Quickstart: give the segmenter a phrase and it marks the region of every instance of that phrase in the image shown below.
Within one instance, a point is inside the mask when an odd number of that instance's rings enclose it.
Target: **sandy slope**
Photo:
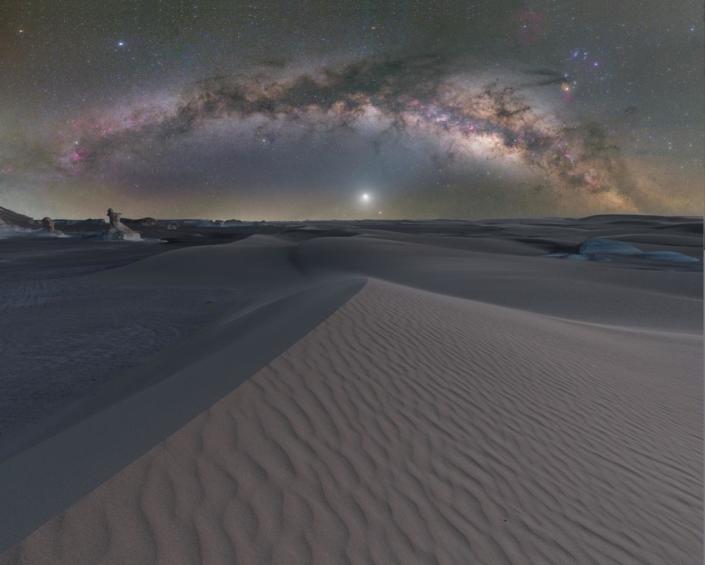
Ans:
[[[191,362],[190,353],[197,359],[209,353],[210,345],[198,341],[216,341],[214,335],[239,316],[302,290],[322,284],[331,277],[304,277],[290,261],[293,244],[268,236],[256,236],[234,244],[185,248],[157,254],[156,245],[123,243],[122,248],[108,242],[60,242],[60,246],[39,248],[13,241],[14,254],[8,252],[8,245],[0,248],[0,259],[13,258],[9,265],[0,264],[0,461],[107,405],[113,404],[135,389],[168,376]],[[134,261],[141,248],[142,260]],[[133,250],[131,260],[123,252]]]
[[[433,222],[390,221],[353,223],[337,222],[287,231],[286,225],[257,227],[263,231],[284,230],[278,236],[256,235],[229,245],[188,247],[181,249],[156,244],[94,241],[88,239],[0,240],[0,462],[139,388],[166,377],[185,364],[184,350],[200,358],[205,352],[196,342],[208,338],[225,321],[294,293],[338,278],[373,277],[427,290],[568,319],[694,333],[702,333],[702,265],[646,264],[624,258],[611,262],[579,262],[541,256],[601,235],[623,240],[633,236],[661,242],[658,250],[676,250],[702,257],[702,222],[687,218],[606,217],[578,220],[552,219]],[[337,233],[355,233],[356,237],[333,237]],[[4,547],[0,527],[0,549]]]
[[[647,327],[641,330],[580,323],[373,280],[330,318],[240,387],[1,557],[1,564],[156,563],[326,563],[552,563],[689,564],[702,562],[702,397],[700,336]]]

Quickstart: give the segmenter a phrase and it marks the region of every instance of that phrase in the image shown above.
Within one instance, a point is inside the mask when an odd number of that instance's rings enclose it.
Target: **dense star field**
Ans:
[[[243,218],[342,218],[455,217],[586,214],[591,212],[698,213],[703,205],[703,7],[694,0],[671,5],[653,0],[623,3],[502,0],[498,2],[289,3],[285,2],[129,2],[117,3],[5,2],[0,10],[0,194],[4,206],[35,216],[100,217],[108,204],[135,216]]]

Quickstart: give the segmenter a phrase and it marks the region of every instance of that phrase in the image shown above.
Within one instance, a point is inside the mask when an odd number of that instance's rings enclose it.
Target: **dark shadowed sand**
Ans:
[[[280,225],[234,243],[181,248],[158,244],[54,241],[0,241],[0,258],[13,266],[1,276],[3,377],[0,482],[0,564],[151,563],[552,563],[689,564],[702,562],[702,223],[694,218],[607,217],[473,222],[363,222]],[[597,246],[581,245],[597,237],[620,243]]]

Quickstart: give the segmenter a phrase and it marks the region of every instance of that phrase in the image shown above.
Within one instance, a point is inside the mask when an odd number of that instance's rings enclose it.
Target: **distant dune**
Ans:
[[[548,257],[539,249],[550,239],[568,246],[586,239],[582,226],[556,220],[545,225],[518,221],[469,236],[428,231],[351,225],[357,237],[255,236],[234,244],[181,249],[108,270],[81,275],[81,284],[113,288],[117,308],[122,287],[147,297],[179,288],[185,309],[198,307],[185,298],[233,293],[201,326],[133,369],[51,420],[60,433],[46,434],[0,465],[0,516],[13,531],[2,539],[15,544],[0,556],[0,565],[151,563],[180,564],[278,563],[687,564],[703,562],[702,272],[625,256],[585,262]]]
[[[17,227],[27,228],[32,226],[32,218],[18,213],[6,208],[0,207],[0,227],[12,226]]]

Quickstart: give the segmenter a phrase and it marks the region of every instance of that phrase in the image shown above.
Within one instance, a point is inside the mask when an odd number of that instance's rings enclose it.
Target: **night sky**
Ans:
[[[610,212],[701,214],[703,209],[705,105],[703,8],[701,0],[613,0],[316,2],[34,1],[0,2],[0,205],[37,217],[101,217],[109,205],[127,216],[239,218],[243,219],[488,217],[495,216],[582,215]]]

